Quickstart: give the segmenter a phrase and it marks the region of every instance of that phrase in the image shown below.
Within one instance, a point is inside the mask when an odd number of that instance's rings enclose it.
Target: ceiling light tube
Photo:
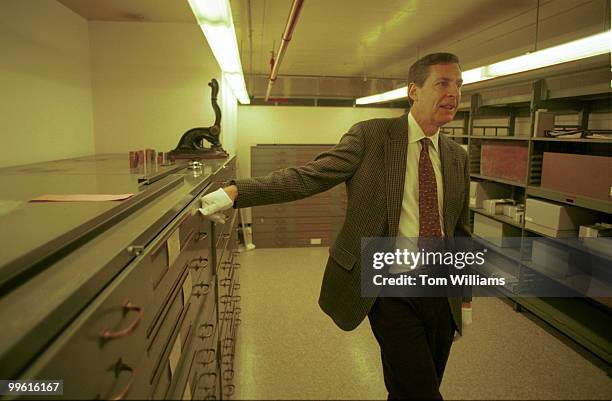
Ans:
[[[585,58],[592,57],[610,52],[610,44],[612,39],[611,30],[602,33],[531,53],[520,56],[489,65],[476,68],[462,72],[463,84],[464,86],[469,84],[507,75],[519,73]],[[360,98],[356,100],[356,104],[370,104],[399,99],[407,97],[407,86],[390,92]]]
[[[356,100],[356,104],[362,105],[364,104],[368,104],[384,102],[407,97],[407,87],[405,86],[400,88],[379,94],[360,98]]]
[[[228,81],[234,95],[241,104],[249,104],[250,102],[244,79],[232,16],[230,5],[228,0],[189,0],[189,3],[201,29],[204,34],[218,64],[227,77],[231,77]]]

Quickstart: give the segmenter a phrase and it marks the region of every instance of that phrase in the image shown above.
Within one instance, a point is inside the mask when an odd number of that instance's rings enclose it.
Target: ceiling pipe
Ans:
[[[292,34],[295,28],[304,0],[294,0],[289,14],[285,30],[282,37],[282,41],[278,52],[276,61],[271,71],[268,86],[266,91],[265,100],[267,102],[269,98],[273,85],[277,77],[278,71],[289,42],[292,38]]]

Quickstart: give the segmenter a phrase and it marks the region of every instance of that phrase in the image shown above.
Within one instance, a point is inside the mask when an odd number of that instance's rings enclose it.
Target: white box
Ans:
[[[577,236],[579,226],[592,223],[595,217],[592,211],[573,206],[565,205],[530,198],[526,200],[525,218],[525,228],[551,237],[560,238]]]
[[[511,188],[510,186],[498,183],[481,181],[470,181],[470,207],[479,208],[483,208],[483,202],[485,199],[504,198],[511,196]]]
[[[521,235],[521,230],[515,227],[482,215],[475,212],[474,217],[474,234],[479,237],[489,241],[500,247],[510,247],[517,244]]]
[[[503,214],[504,207],[508,205],[513,205],[515,200],[509,199],[484,199],[483,202],[483,208],[487,213],[495,215],[498,214]]]
[[[612,236],[612,225],[605,223],[597,223],[590,226],[581,225],[579,229],[579,238],[591,238],[608,237]]]
[[[523,210],[519,210],[518,212],[517,210],[513,217],[513,221],[518,224],[522,224],[524,220],[524,212]]]

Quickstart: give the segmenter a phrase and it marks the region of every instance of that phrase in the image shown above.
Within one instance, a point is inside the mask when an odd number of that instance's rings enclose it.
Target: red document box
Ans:
[[[528,149],[526,144],[518,143],[509,143],[506,141],[489,141],[481,146],[481,161],[480,170],[482,175],[506,179],[521,182],[526,182],[528,163]]]
[[[610,193],[612,185],[612,157],[543,152],[543,168],[541,182],[542,187],[562,192],[568,194],[580,195],[605,200],[612,200]]]

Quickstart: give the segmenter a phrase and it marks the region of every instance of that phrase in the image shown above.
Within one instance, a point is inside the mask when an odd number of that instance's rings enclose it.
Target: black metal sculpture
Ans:
[[[182,136],[176,148],[168,153],[170,157],[176,159],[199,159],[224,158],[228,157],[228,153],[223,149],[219,138],[221,130],[221,111],[217,103],[217,97],[219,90],[219,85],[216,79],[213,78],[208,84],[211,88],[211,102],[215,115],[215,120],[214,125],[207,127],[195,127],[185,132]],[[210,143],[210,148],[203,147],[203,139]]]

